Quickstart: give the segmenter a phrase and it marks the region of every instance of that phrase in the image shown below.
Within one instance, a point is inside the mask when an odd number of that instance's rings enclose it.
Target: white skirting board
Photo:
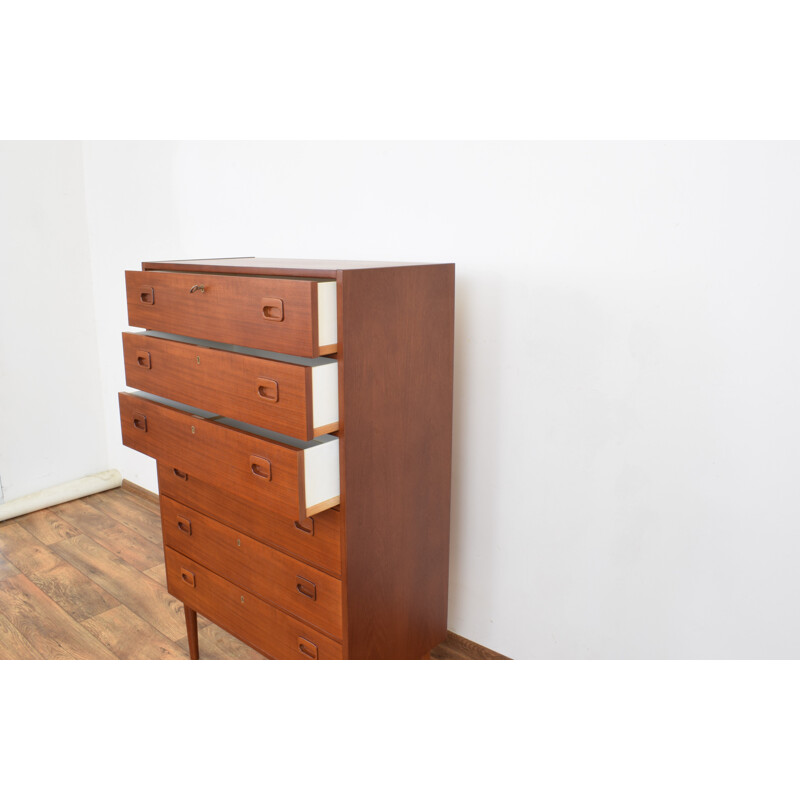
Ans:
[[[6,520],[65,502],[118,487],[122,484],[122,475],[117,469],[111,469],[92,475],[87,476],[55,486],[0,504],[0,521]]]

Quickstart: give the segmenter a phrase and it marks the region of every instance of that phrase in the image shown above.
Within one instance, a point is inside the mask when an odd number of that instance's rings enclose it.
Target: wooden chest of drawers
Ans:
[[[141,391],[119,393],[123,443],[157,460],[168,589],[184,603],[192,657],[198,658],[196,616],[198,612],[270,658],[420,658],[445,638],[447,612],[453,359],[454,264],[310,261],[247,258],[175,262],[145,262],[141,271],[126,272],[128,322],[147,331],[123,334],[127,385]]]

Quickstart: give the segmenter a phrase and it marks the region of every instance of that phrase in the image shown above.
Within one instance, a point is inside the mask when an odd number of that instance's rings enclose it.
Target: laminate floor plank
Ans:
[[[102,612],[118,605],[118,601],[55,553],[20,524],[11,524],[0,530],[0,552],[4,553],[17,569],[23,573],[39,588],[78,621]]]
[[[161,504],[158,493],[154,493],[124,479],[120,488],[120,492],[125,492],[126,496],[132,497],[138,501],[157,507]]]
[[[205,627],[200,627],[201,615],[198,615],[198,639],[200,656],[200,660],[266,660],[265,656],[256,651],[213,623],[207,621]],[[185,636],[176,643],[188,651],[188,644],[187,637]]]
[[[140,504],[135,496],[121,489],[114,489],[84,498],[85,502],[122,524],[134,530],[153,544],[160,550],[163,545],[160,511],[158,507],[151,504]]]
[[[165,564],[161,563],[145,571],[144,574],[151,578],[166,588],[167,584]]]
[[[18,574],[19,570],[10,562],[6,560],[4,556],[0,553],[0,580],[1,580],[12,575]],[[2,536],[2,529],[0,529],[0,539]]]
[[[19,524],[13,523],[0,528],[0,553],[20,571],[26,574],[47,570],[57,565],[61,561],[55,554],[36,537],[30,533]]]
[[[72,565],[62,559],[60,563],[47,570],[29,575],[30,580],[77,621],[81,621],[119,606],[119,601]]]
[[[128,563],[87,536],[82,535],[53,545],[53,549],[67,561],[172,641],[176,641],[185,635],[185,620],[182,603],[168,594],[165,588]]]
[[[120,659],[131,660],[185,660],[189,658],[188,648],[175,643],[162,634],[124,605],[120,605],[115,608],[92,617],[83,621],[82,625],[89,631],[104,645]]]
[[[0,606],[3,614],[41,656],[47,659],[115,659],[114,655],[90,633],[68,615],[60,606],[37,587],[23,573],[0,581]]]
[[[38,660],[42,658],[38,651],[29,643],[27,639],[17,628],[12,625],[4,615],[0,614],[0,660]]]
[[[80,534],[82,532],[62,519],[50,509],[44,509],[36,512],[15,518],[14,521],[37,538],[44,544],[49,546],[54,543]]]
[[[120,523],[105,513],[81,500],[76,500],[53,508],[57,515],[82,531],[82,535],[88,536],[102,546],[123,559],[136,568],[143,571],[163,561],[163,552],[161,544],[156,545],[130,527]]]

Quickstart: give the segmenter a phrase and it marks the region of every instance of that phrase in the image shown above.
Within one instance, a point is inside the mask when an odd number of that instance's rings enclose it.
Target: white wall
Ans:
[[[0,482],[5,502],[107,468],[107,457],[93,293],[90,268],[81,143],[35,142],[0,142]]]
[[[800,657],[800,498],[799,264],[800,148],[797,144],[263,143],[88,143],[85,147],[86,188],[110,464],[138,483],[156,489],[153,462],[121,447],[115,394],[124,384],[120,332],[125,326],[123,270],[144,260],[242,255],[452,261],[457,263],[457,342],[450,629],[515,658]]]
[[[127,325],[126,297],[124,271],[140,269],[142,261],[151,259],[145,252],[153,251],[167,258],[178,258],[181,224],[177,204],[177,189],[172,166],[178,151],[176,145],[140,143],[92,143],[83,145],[86,180],[86,204],[92,253],[92,276],[97,300],[96,313],[100,359],[102,363],[101,388],[105,412],[105,438],[109,463],[122,472],[124,478],[157,492],[156,461],[122,445],[117,393],[125,389],[124,365],[121,333],[125,330],[140,330]]]

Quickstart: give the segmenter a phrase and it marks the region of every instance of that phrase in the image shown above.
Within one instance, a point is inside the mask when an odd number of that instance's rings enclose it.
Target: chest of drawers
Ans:
[[[200,614],[271,658],[420,658],[445,638],[447,614],[453,365],[454,265],[287,260],[246,258],[174,262],[144,262],[141,271],[126,272],[128,323],[144,332],[123,334],[126,384],[137,391],[119,393],[122,443],[157,460],[168,590],[184,603],[191,657],[198,658],[196,614]]]

